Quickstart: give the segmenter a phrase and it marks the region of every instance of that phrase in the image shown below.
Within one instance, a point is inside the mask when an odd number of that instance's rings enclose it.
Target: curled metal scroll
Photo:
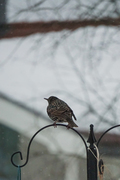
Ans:
[[[105,131],[100,137],[97,142],[97,148],[99,144],[104,135],[111,130],[115,128],[120,127],[120,125],[116,125],[112,127]]]
[[[19,166],[20,168],[24,166],[28,163],[29,158],[30,148],[32,142],[36,135],[43,130],[49,127],[54,126],[54,124],[50,124],[52,125],[48,125],[38,130],[33,136],[30,141],[28,145],[27,152],[27,157],[25,163],[23,165],[17,165],[15,164],[13,159],[16,154],[19,154],[21,160],[23,160],[23,157],[21,151],[18,151],[12,154],[11,159],[12,164],[16,167],[18,167]],[[83,137],[78,131],[73,128],[70,129],[72,130],[78,134],[81,138],[83,141],[86,148],[86,153],[87,151],[87,145]],[[62,126],[67,127],[66,125],[62,124],[55,124],[58,126]]]

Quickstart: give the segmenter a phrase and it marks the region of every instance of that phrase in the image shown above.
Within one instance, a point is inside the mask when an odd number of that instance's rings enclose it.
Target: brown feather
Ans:
[[[68,122],[68,126],[71,127],[78,127],[74,122],[72,118],[72,115],[76,121],[76,118],[71,108],[63,101],[57,98],[57,97],[52,96],[47,99],[45,98],[48,102],[47,112],[50,118],[54,121],[56,122],[54,123],[59,122]]]

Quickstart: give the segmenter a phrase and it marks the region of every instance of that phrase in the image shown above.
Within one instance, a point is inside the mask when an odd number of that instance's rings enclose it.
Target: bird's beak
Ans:
[[[45,97],[44,99],[48,101],[47,97],[46,99]]]

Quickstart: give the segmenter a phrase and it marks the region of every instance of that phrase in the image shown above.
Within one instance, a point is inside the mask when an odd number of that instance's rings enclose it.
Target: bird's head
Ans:
[[[54,96],[50,96],[49,98],[43,98],[48,101],[49,104],[56,100],[57,98],[58,100],[58,98]]]

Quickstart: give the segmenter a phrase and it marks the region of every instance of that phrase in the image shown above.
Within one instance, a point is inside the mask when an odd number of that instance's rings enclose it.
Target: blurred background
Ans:
[[[47,102],[43,99],[52,95],[56,96],[65,101],[73,110],[77,118],[78,131],[83,135],[87,142],[90,124],[94,124],[94,128],[96,139],[107,129],[115,125],[120,124],[120,59],[120,1],[114,0],[61,0],[57,1],[53,0],[0,0],[0,156],[1,160],[0,175],[0,180],[12,179],[16,179],[17,175],[17,169],[11,164],[10,160],[11,154],[20,149],[23,154],[23,161],[16,155],[16,164],[24,164],[26,157],[28,143],[35,132],[46,125],[53,123],[48,117],[46,112]],[[84,144],[80,138],[71,130],[67,130],[63,127],[56,128],[51,127],[41,132],[34,140],[31,146],[30,159],[27,165],[22,168],[22,179],[48,180],[52,180],[56,179],[61,180],[72,180],[87,179],[86,170],[86,156]],[[114,129],[103,138],[100,144],[100,154],[105,164],[105,179],[116,180],[120,180],[120,174],[119,170],[120,164],[120,128]]]

